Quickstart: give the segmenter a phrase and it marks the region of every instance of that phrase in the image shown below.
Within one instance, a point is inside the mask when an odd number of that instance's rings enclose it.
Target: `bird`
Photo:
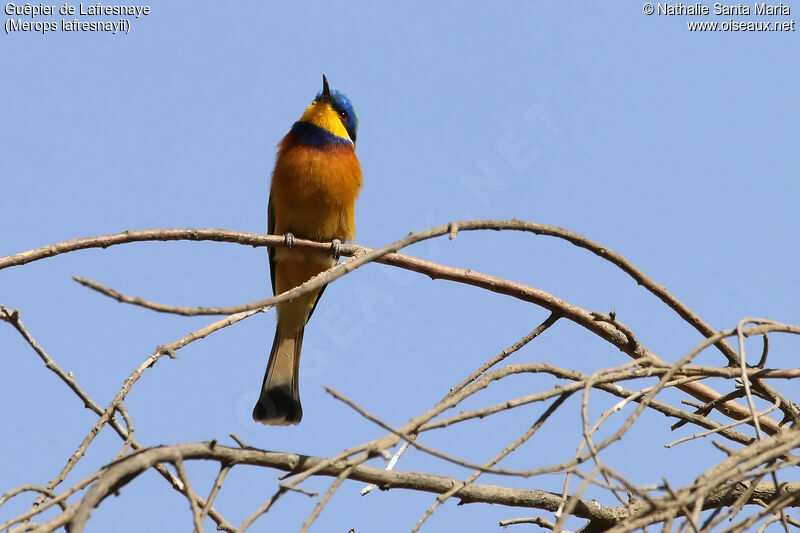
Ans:
[[[285,246],[269,248],[270,277],[273,293],[277,295],[296,287],[336,264],[338,260],[341,243],[354,240],[355,231],[355,203],[362,185],[362,170],[355,153],[358,120],[350,100],[343,92],[330,89],[327,78],[323,74],[323,86],[301,117],[280,142],[272,175],[268,207],[268,234],[285,236]],[[305,326],[315,309],[325,287],[277,304],[277,326],[259,398],[251,414],[254,420],[266,425],[285,426],[299,424],[303,414],[299,393],[299,365]],[[330,251],[292,248],[294,237],[332,243]]]

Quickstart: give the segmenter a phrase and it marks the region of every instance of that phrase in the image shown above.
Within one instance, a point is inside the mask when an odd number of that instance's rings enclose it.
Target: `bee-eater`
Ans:
[[[349,99],[340,91],[329,89],[327,79],[323,75],[323,88],[280,143],[272,178],[268,209],[268,233],[285,235],[286,247],[268,248],[272,291],[277,295],[298,286],[334,265],[338,259],[339,243],[355,238],[354,207],[362,182],[362,171],[354,151],[358,121]],[[298,379],[300,358],[304,329],[325,287],[277,305],[277,327],[259,399],[252,414],[254,420],[269,425],[291,425],[299,423],[302,417]],[[294,237],[334,243],[332,252],[306,249],[292,249],[291,244]]]

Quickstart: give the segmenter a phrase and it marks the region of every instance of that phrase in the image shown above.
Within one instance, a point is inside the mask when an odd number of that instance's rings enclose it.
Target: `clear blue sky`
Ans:
[[[264,233],[268,187],[276,144],[320,88],[321,73],[351,97],[360,119],[357,153],[364,169],[364,187],[356,210],[357,243],[376,247],[421,228],[467,218],[517,218],[563,226],[584,234],[625,255],[718,328],[732,327],[744,315],[799,323],[798,193],[799,33],[688,32],[687,17],[644,15],[638,2],[419,2],[394,5],[373,2],[235,3],[173,1],[154,4],[150,15],[132,21],[130,33],[17,33],[0,36],[2,123],[0,131],[0,256],[67,239],[132,229],[209,226]],[[127,400],[140,443],[156,444],[227,438],[232,431],[253,446],[328,456],[383,433],[325,394],[327,384],[398,426],[428,408],[472,370],[530,330],[547,315],[539,308],[479,290],[371,265],[330,286],[306,332],[301,386],[305,416],[299,428],[265,428],[249,420],[273,335],[274,315],[259,315],[181,351],[176,361],[164,360],[146,373]],[[0,272],[0,302],[16,309],[41,344],[103,406],[133,369],[154,349],[214,320],[165,316],[119,304],[76,285],[69,276],[84,275],[124,292],[175,305],[231,305],[269,295],[266,250],[211,243],[148,243],[75,253]],[[673,360],[693,347],[700,337],[623,274],[586,252],[546,238],[491,232],[417,245],[408,253],[528,283],[588,309],[611,310],[663,358]],[[57,473],[96,419],[6,325],[0,328],[0,458],[0,493],[23,482],[44,484]],[[677,486],[723,458],[707,442],[661,451],[673,436],[664,417],[649,417],[630,441],[608,449],[607,461],[639,483],[658,483],[664,474]],[[88,531],[188,530],[189,507],[152,472],[135,481],[93,513]],[[397,491],[359,497],[360,484],[346,482],[317,522],[314,531],[408,531],[434,497]],[[514,362],[543,361],[587,371],[626,362],[625,356],[570,324],[561,324],[514,357]],[[541,406],[498,417],[484,432],[474,426],[427,437],[427,443],[472,460],[485,461],[528,427]],[[554,425],[503,466],[531,468],[570,457],[579,443],[578,401]],[[217,502],[222,513],[236,525],[275,491],[276,473],[237,467]],[[448,503],[433,516],[424,531],[495,531],[499,519],[538,514],[534,511]],[[316,501],[291,493],[253,529],[297,530]],[[67,482],[76,482],[111,458],[120,442],[106,429]],[[483,406],[548,386],[547,380],[519,378],[470,402]],[[469,473],[412,452],[398,466],[464,477]],[[195,489],[206,495],[216,467],[190,464]],[[560,491],[562,477],[550,476],[510,484]],[[0,510],[0,521],[24,509],[23,499]],[[596,393],[596,415],[610,404]],[[307,485],[325,491],[329,479]],[[773,365],[782,363],[776,339]],[[508,482],[486,475],[479,482]]]

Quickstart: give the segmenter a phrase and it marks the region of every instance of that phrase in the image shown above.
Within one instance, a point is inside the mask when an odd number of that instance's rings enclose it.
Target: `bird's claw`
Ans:
[[[295,240],[294,236],[291,232],[287,232],[283,234],[284,239],[284,243],[286,247],[289,251],[291,250],[294,244],[294,240]]]
[[[333,239],[331,245],[331,252],[334,258],[337,260],[340,258],[341,242],[339,239]]]

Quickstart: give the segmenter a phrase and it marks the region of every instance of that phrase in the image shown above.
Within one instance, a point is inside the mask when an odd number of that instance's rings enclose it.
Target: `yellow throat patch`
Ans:
[[[347,131],[340,119],[337,112],[327,103],[319,102],[313,102],[306,110],[300,120],[302,122],[307,122],[313,124],[338,137],[349,140],[352,144],[352,142]]]

